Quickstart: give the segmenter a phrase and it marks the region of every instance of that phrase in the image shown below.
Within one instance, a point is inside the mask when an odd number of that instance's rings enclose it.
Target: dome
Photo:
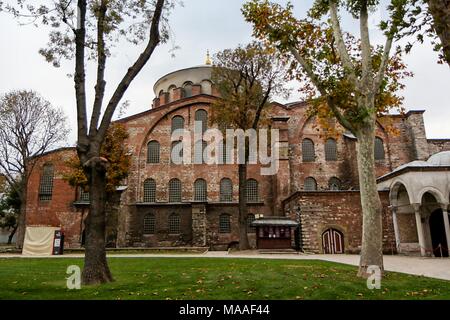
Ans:
[[[201,85],[206,81],[211,81],[211,77],[212,65],[201,65],[194,67],[178,70],[167,74],[159,79],[155,84],[153,89],[156,96],[159,96],[160,91],[168,92],[170,87],[174,87],[178,88],[183,86],[184,84],[189,83]]]
[[[437,166],[450,166],[450,151],[442,151],[444,152],[440,152],[433,155],[427,160],[428,165]]]
[[[395,169],[393,172],[399,171],[407,167],[426,167],[431,165],[428,162],[419,160],[416,160],[411,162],[398,166],[400,167],[395,168]]]

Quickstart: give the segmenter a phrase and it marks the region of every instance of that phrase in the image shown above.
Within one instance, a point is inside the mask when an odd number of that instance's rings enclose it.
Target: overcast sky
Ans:
[[[130,115],[149,109],[154,96],[152,89],[156,80],[168,73],[178,69],[203,64],[208,48],[212,53],[251,41],[251,26],[244,21],[240,11],[244,0],[184,0],[184,7],[178,6],[169,18],[173,34],[171,42],[157,48],[149,62],[134,81],[125,95],[123,101],[128,100],[129,104],[125,114]],[[73,79],[66,76],[73,71],[73,62],[62,63],[61,68],[55,68],[46,62],[38,53],[39,48],[44,47],[48,39],[47,30],[28,26],[20,26],[11,17],[0,13],[0,37],[1,41],[0,60],[0,94],[15,89],[33,89],[41,94],[54,105],[62,108],[67,115],[72,131],[67,144],[74,144],[76,135],[76,117]],[[425,109],[425,124],[428,138],[450,138],[450,67],[436,64],[437,56],[429,44],[416,46],[412,54],[408,55],[405,60],[410,70],[416,75],[406,82],[408,88],[404,91],[405,107],[409,110]],[[106,97],[110,96],[114,87],[118,83],[128,67],[135,59],[142,48],[129,45],[122,45],[115,50],[114,57],[109,60],[106,75],[108,88]],[[304,15],[310,5],[309,1],[296,2],[295,10],[298,16]],[[95,76],[94,70],[91,65],[88,69],[88,88],[92,97],[93,80]],[[349,31],[354,31],[355,25],[351,18],[345,17],[343,23],[344,28]],[[371,39],[375,42],[383,40],[380,34],[374,33]],[[180,47],[172,58],[170,50],[174,45]],[[289,101],[296,101],[299,94],[293,93]],[[374,13],[373,22],[381,15]]]

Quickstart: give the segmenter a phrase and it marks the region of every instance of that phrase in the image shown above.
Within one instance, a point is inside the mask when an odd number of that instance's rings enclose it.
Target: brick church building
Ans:
[[[169,73],[158,80],[154,86],[155,99],[149,110],[118,120],[129,132],[127,146],[133,158],[129,176],[117,190],[118,201],[108,207],[107,230],[107,244],[112,247],[207,247],[213,250],[225,250],[238,242],[238,172],[236,164],[173,164],[169,155],[176,144],[171,141],[171,132],[178,128],[193,129],[195,120],[210,126],[208,119],[212,102],[219,96],[211,80],[211,65],[202,65]],[[304,252],[327,253],[356,252],[360,251],[362,218],[358,187],[358,178],[356,160],[355,137],[346,133],[328,138],[314,119],[307,114],[308,105],[302,101],[288,104],[273,103],[269,109],[271,127],[280,131],[280,152],[279,169],[276,175],[260,175],[260,164],[249,165],[247,182],[248,234],[252,247],[257,247],[257,239],[289,238],[292,247],[300,247]],[[27,225],[61,226],[65,233],[66,247],[81,247],[84,240],[84,220],[88,214],[89,200],[88,194],[69,186],[62,178],[66,160],[76,153],[75,148],[63,148],[46,153],[39,158],[29,181],[27,205]],[[426,138],[422,110],[414,110],[402,115],[390,115],[390,122],[396,133],[378,124],[376,131],[375,151],[377,176],[386,178],[398,168],[413,161],[425,161],[433,154],[450,149],[450,140],[431,140]],[[380,196],[383,204],[384,250],[390,253],[398,252],[402,243],[419,243],[415,218],[394,219],[391,185],[380,187]],[[276,221],[271,225],[258,227],[258,222]],[[408,245],[409,252],[419,251],[418,246]],[[399,231],[407,235],[401,238]],[[445,202],[448,207],[448,192]]]

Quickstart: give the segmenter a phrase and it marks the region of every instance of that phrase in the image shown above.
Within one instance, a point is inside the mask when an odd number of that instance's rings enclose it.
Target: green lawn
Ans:
[[[66,267],[74,264],[82,266],[83,259],[62,258],[64,259],[0,259],[0,299],[450,299],[450,281],[446,281],[394,273],[386,273],[380,290],[371,290],[367,289],[365,280],[356,277],[356,267],[328,262],[307,260],[230,259],[210,258],[109,258],[109,263],[116,281],[105,285],[84,287],[80,290],[67,290],[66,285]]]

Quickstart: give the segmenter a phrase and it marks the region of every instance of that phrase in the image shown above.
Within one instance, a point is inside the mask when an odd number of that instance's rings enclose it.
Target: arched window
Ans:
[[[336,177],[331,177],[329,181],[329,190],[337,191],[341,189],[341,181]]]
[[[155,216],[152,214],[148,214],[144,216],[143,225],[143,233],[146,234],[154,234],[155,232]]]
[[[184,127],[184,118],[181,116],[177,115],[172,118],[171,125],[171,130],[172,134],[175,130],[179,129],[183,129]]]
[[[168,102],[170,102],[174,101],[174,95],[176,87],[175,85],[171,85],[168,89],[169,96],[168,100],[169,98]]]
[[[181,196],[182,190],[181,181],[178,179],[174,178],[169,181],[169,202],[181,202],[182,200],[182,194]]]
[[[169,233],[172,234],[179,234],[180,232],[180,217],[178,214],[172,213],[169,217],[169,222],[168,220],[169,228]]]
[[[194,183],[194,201],[203,201],[203,202],[207,201],[207,184],[205,180],[203,179],[197,179]]]
[[[144,189],[143,198],[143,202],[149,203],[152,202],[156,202],[156,183],[154,179],[146,179],[144,182]]]
[[[188,82],[184,83],[183,87],[184,91],[184,97],[191,97],[192,95],[192,82]]]
[[[334,139],[330,138],[326,140],[325,147],[325,160],[328,161],[336,161],[337,159],[337,147],[336,142]]]
[[[228,178],[223,178],[220,182],[220,201],[225,202],[231,202],[232,200],[232,181]]]
[[[382,139],[378,137],[376,137],[375,140],[374,150],[375,156],[375,160],[383,160],[385,159],[384,144]]]
[[[248,179],[246,182],[246,198],[247,202],[257,202],[259,201],[259,197],[258,184],[257,180],[253,179]]]
[[[201,132],[203,133],[206,131],[207,127],[208,115],[206,111],[202,109],[200,109],[195,112],[195,123],[197,127],[197,123],[200,122],[201,124]]]
[[[207,146],[207,142],[203,140],[196,142],[194,148],[194,164],[200,164],[205,163],[206,159],[204,156],[204,152]]]
[[[253,221],[255,221],[255,215],[253,214],[248,214],[247,219],[247,231],[248,233],[252,233],[256,232],[256,228],[253,226],[252,225]]]
[[[160,91],[158,95],[159,99],[160,98],[164,95],[164,90],[160,90]]]
[[[170,157],[171,159],[171,163],[176,164],[182,164],[183,158],[183,145],[182,141],[173,141],[171,147],[171,152]]]
[[[314,162],[315,160],[315,153],[314,144],[312,140],[310,139],[304,139],[302,142],[302,158],[303,162]]]
[[[159,163],[160,161],[160,145],[158,141],[153,140],[149,142],[147,146],[147,162],[150,163]]]
[[[212,85],[211,81],[207,80],[203,80],[201,83],[201,91],[204,95],[205,94],[211,95],[212,93]]]
[[[313,191],[317,190],[317,184],[315,179],[311,177],[309,177],[305,179],[304,184],[304,190],[307,191]]]
[[[221,214],[219,218],[219,233],[230,233],[231,231],[230,215],[226,214]]]
[[[78,196],[78,200],[82,202],[88,202],[90,201],[90,197],[89,192],[84,189],[83,187],[79,187]]]
[[[48,201],[52,199],[53,185],[53,181],[54,169],[52,164],[45,164],[43,167],[40,181],[39,192],[39,200],[42,201]]]

